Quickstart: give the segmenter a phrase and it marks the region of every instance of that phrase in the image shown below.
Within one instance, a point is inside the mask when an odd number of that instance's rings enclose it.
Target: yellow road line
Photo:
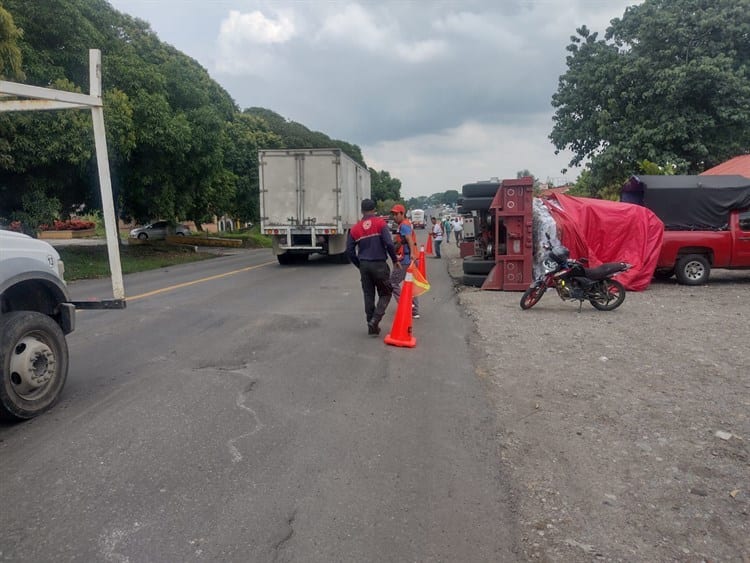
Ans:
[[[126,301],[130,302],[152,296],[197,284],[222,278],[239,273],[240,273],[277,263],[275,261],[273,262],[268,262],[216,275],[162,288],[157,290],[126,298]]]

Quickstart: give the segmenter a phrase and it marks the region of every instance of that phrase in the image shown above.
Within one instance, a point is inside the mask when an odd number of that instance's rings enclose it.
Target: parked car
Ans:
[[[168,234],[173,234],[181,236],[186,236],[191,234],[190,230],[187,226],[179,224],[173,227],[166,221],[157,221],[148,225],[130,230],[130,238],[137,238],[141,240],[164,240]]]

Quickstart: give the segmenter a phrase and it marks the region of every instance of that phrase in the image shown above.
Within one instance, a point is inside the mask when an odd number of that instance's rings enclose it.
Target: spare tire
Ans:
[[[494,198],[494,196],[490,197],[465,197],[461,207],[464,212],[474,210],[483,211],[488,210]]]
[[[476,256],[467,256],[463,261],[463,272],[466,274],[474,274],[487,276],[495,265],[495,260],[489,260]]]
[[[477,183],[467,184],[462,187],[462,193],[464,197],[494,197],[498,189],[501,184],[498,182],[479,182]]]

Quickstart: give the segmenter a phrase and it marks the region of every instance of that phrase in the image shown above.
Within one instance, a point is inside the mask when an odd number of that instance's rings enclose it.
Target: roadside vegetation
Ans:
[[[120,233],[123,244],[119,245],[123,275],[212,258],[218,255],[214,252],[208,252],[194,249],[202,244],[200,239],[210,235],[206,233],[196,233],[187,239],[196,244],[182,245],[156,241],[131,245],[127,243],[127,232]],[[94,246],[63,246],[56,248],[65,264],[65,279],[69,282],[78,280],[108,277],[110,274],[106,244]],[[269,238],[259,233],[258,226],[229,233],[214,233],[210,237],[234,240],[242,240],[242,248],[271,248],[271,242]],[[97,222],[97,235],[104,237],[103,227]]]
[[[128,274],[212,258],[217,254],[205,252],[195,252],[192,247],[185,247],[163,244],[151,244],[149,245],[127,246],[120,246],[120,255],[123,274]],[[71,246],[61,247],[57,249],[65,265],[65,278],[67,282],[85,279],[91,279],[109,277],[110,273],[106,244],[96,246]]]

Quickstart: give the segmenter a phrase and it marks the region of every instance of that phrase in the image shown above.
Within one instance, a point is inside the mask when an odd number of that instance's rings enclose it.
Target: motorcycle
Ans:
[[[521,309],[527,310],[537,304],[548,288],[554,288],[562,300],[578,300],[580,313],[583,301],[588,300],[594,308],[604,311],[613,311],[625,301],[626,290],[620,282],[612,278],[616,275],[629,269],[633,266],[625,262],[614,262],[606,263],[594,268],[587,268],[588,259],[582,258],[577,260],[571,259],[569,250],[562,245],[553,247],[548,233],[547,240],[542,246],[545,251],[543,262],[544,273],[536,279],[524,293],[520,302]]]

